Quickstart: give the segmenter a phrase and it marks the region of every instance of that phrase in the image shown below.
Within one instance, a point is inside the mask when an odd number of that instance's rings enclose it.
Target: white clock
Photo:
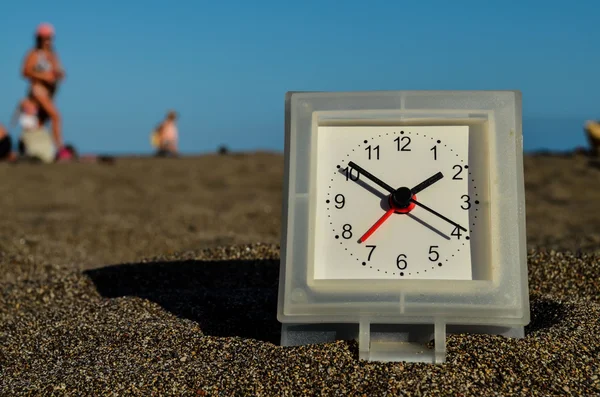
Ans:
[[[524,325],[529,323],[520,93],[511,91],[401,91],[345,93],[289,93],[286,99],[286,165],[278,319],[282,322],[282,345],[326,342],[342,338],[358,338],[361,359],[444,362],[446,333],[455,332],[485,332],[522,338]]]

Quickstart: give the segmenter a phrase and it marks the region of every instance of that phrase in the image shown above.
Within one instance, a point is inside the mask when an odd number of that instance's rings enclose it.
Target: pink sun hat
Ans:
[[[36,31],[36,35],[40,37],[53,37],[55,33],[54,27],[51,24],[47,23],[42,23],[37,27]]]

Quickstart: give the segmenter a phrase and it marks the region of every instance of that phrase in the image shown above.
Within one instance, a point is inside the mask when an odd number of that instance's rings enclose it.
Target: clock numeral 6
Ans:
[[[359,171],[352,168],[347,167],[343,169],[344,175],[345,173],[346,181],[350,180],[355,181],[357,181],[358,180],[360,176],[360,172]],[[353,174],[355,173],[356,175]]]
[[[345,239],[349,239],[352,238],[352,234],[351,229],[352,231],[352,226],[349,224],[345,224],[343,227],[342,237]]]
[[[439,248],[439,246],[430,246],[429,253],[429,260],[433,262],[435,262],[439,260],[439,254],[435,249]],[[430,256],[434,253],[434,257]]]
[[[397,258],[397,266],[399,270],[405,270],[407,267],[407,262],[405,259],[408,257],[404,254],[400,254]]]
[[[337,194],[334,199],[336,204],[335,207],[338,209],[342,209],[345,205],[345,199],[344,195],[340,194]],[[339,206],[337,205],[338,203],[339,205]]]
[[[370,261],[371,257],[372,254],[376,247],[376,245],[368,245],[365,247],[370,248],[370,252],[369,252],[367,261]]]

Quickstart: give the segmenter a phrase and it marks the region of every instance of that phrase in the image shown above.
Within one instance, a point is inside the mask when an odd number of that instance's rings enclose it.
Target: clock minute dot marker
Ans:
[[[468,165],[465,165],[464,168],[467,169],[469,168]]]
[[[475,200],[475,204],[479,204],[479,200]]]
[[[330,200],[326,200],[326,203],[330,203]]]
[[[366,262],[362,262],[362,265],[365,266],[366,266]]]
[[[335,238],[338,239],[339,239],[339,235],[335,235]]]
[[[470,237],[468,236],[466,236],[466,240],[470,240]],[[464,246],[464,243],[463,244]]]
[[[339,165],[336,166],[338,169],[342,167]]]
[[[404,276],[404,273],[402,272],[398,274],[401,276]]]
[[[441,261],[440,263],[439,261],[438,266],[441,267],[442,265]]]
[[[437,143],[440,144],[441,142],[441,140],[437,140]]]
[[[404,131],[400,131],[400,134],[404,134]]]
[[[365,145],[367,143],[369,142],[366,140],[364,140]]]

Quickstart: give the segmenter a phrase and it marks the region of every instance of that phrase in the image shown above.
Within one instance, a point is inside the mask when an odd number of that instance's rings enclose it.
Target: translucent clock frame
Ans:
[[[522,135],[521,94],[517,91],[384,91],[380,92],[290,92],[285,97],[285,168],[278,319],[283,324],[281,342],[285,346],[329,342],[338,339],[358,339],[360,359],[383,361],[445,362],[446,334],[466,332],[498,334],[510,337],[522,337],[530,318],[527,274]],[[469,126],[469,148],[468,161],[471,169],[477,170],[477,187],[489,197],[479,214],[479,235],[477,243],[471,244],[472,280],[383,279],[369,280],[324,280],[314,278],[314,233],[316,220],[316,134],[321,126]]]

